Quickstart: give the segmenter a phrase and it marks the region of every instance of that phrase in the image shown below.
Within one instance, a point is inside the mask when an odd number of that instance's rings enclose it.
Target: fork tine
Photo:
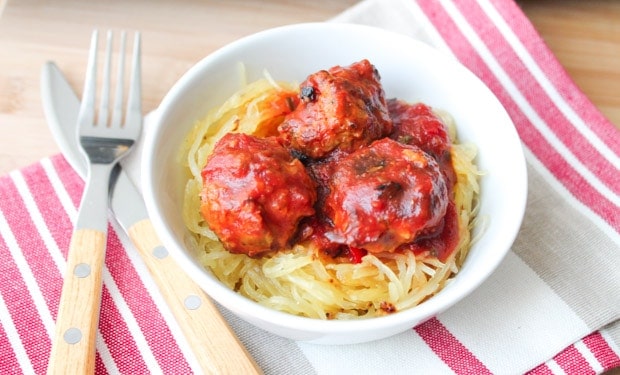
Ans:
[[[110,127],[120,127],[121,123],[123,107],[124,84],[125,80],[124,76],[125,66],[126,34],[126,32],[122,30],[120,40],[120,52],[118,66],[118,76],[116,86],[115,98],[111,123]]]
[[[80,114],[78,118],[85,123],[94,123],[95,104],[97,71],[97,59],[98,31],[94,30],[91,37],[91,42],[84,86],[82,102],[80,108]]]
[[[131,77],[131,81],[129,90],[126,115],[125,120],[125,127],[133,127],[140,126],[142,117],[141,113],[141,36],[139,32],[136,32],[134,37],[133,54]]]
[[[107,33],[105,55],[102,86],[100,101],[100,106],[98,110],[98,120],[96,124],[98,126],[107,126],[109,113],[110,84],[111,65],[112,45],[112,32],[109,30]]]

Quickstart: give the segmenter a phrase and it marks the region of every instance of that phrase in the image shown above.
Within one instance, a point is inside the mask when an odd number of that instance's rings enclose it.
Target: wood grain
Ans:
[[[268,28],[284,24],[325,20],[354,4],[356,0],[274,1],[222,1],[206,0],[157,1],[156,6],[148,0],[124,1],[119,0],[101,1],[84,1],[61,0],[52,2],[40,0],[7,1],[0,19],[0,114],[0,174],[22,167],[59,152],[47,127],[41,105],[39,90],[40,69],[45,61],[54,60],[63,71],[77,93],[81,93],[86,64],[89,36],[93,28],[141,30],[143,42],[143,109],[148,112],[156,107],[166,92],[190,66],[214,50],[240,37]]]
[[[604,115],[609,118],[620,130],[620,1],[544,0],[520,0],[519,5],[552,51],[575,82]]]
[[[205,374],[240,374],[255,375],[262,374],[261,370],[240,342],[216,306],[211,300],[171,257],[163,246],[150,220],[142,220],[132,226],[129,230],[129,236],[137,248],[150,271],[153,278],[181,328],[202,369]]]
[[[147,111],[154,109],[174,82],[193,64],[212,51],[238,38],[263,29],[284,24],[326,20],[354,4],[357,0],[314,0],[225,1],[205,0],[158,1],[156,6],[148,0],[123,1],[119,0],[97,1],[60,0],[52,2],[41,0],[6,1],[0,20],[0,135],[0,174],[22,167],[59,152],[46,125],[39,94],[39,77],[41,67],[46,60],[54,60],[67,75],[76,92],[80,93],[86,64],[88,37],[93,28],[141,29],[143,38],[144,73],[143,108]],[[585,2],[577,0],[523,0],[518,2],[575,82],[613,123],[620,127],[620,59],[620,2],[595,0]]]
[[[106,233],[90,229],[78,229],[73,233],[70,246],[57,318],[56,325],[48,367],[48,374],[94,374],[95,363],[96,340],[101,300],[102,284],[102,272],[104,261],[106,242]]]

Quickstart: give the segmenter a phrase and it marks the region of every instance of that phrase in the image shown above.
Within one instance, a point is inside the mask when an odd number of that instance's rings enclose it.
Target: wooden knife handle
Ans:
[[[78,229],[73,232],[70,245],[56,323],[55,335],[53,339],[50,359],[47,370],[48,374],[93,374],[95,365],[95,350],[101,300],[102,278],[102,270],[105,256],[106,240],[106,234],[97,230],[87,229]]]
[[[260,369],[229,326],[209,297],[190,278],[171,257],[159,239],[150,220],[146,219],[134,224],[128,231],[129,236],[137,248],[174,315],[197,358],[203,371],[209,374],[263,374]]]

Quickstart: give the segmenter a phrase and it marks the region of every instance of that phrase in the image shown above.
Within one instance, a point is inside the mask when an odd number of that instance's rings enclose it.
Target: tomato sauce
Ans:
[[[338,66],[311,74],[300,86],[300,105],[287,116],[279,128],[280,135],[289,147],[310,158],[316,159],[323,158],[336,149],[350,152],[388,134],[392,126],[378,72],[368,60],[363,60],[346,67]]]
[[[227,250],[233,253],[243,253],[249,256],[259,256],[265,253],[287,247],[291,238],[296,234],[299,221],[303,218],[314,214],[313,206],[316,200],[316,189],[313,181],[302,164],[296,159],[273,137],[261,138],[239,133],[228,133],[216,144],[213,152],[202,171],[204,186],[201,196],[201,213]]]
[[[460,237],[453,190],[456,179],[450,155],[451,145],[446,126],[425,103],[411,104],[395,99],[386,100],[375,68],[366,59],[346,67],[335,67],[312,74],[300,86],[300,98],[280,100],[275,104],[282,106],[283,119],[277,130],[271,125],[267,137],[246,136],[233,146],[225,147],[217,145],[204,170],[203,215],[229,251],[258,256],[299,244],[311,245],[321,255],[345,262],[358,263],[366,253],[403,252],[412,251],[418,257],[435,257],[444,262],[454,250]],[[251,171],[246,173],[225,172],[226,168]],[[219,196],[213,196],[214,184],[219,190]],[[225,207],[236,207],[236,212]]]

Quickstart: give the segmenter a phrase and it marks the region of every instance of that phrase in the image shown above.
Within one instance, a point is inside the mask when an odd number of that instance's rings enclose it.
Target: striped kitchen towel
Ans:
[[[484,81],[506,107],[524,144],[529,174],[529,198],[523,225],[510,253],[496,271],[478,290],[443,314],[394,337],[369,343],[334,347],[295,342],[268,334],[223,311],[230,323],[266,374],[524,374],[597,374],[620,366],[620,199],[619,194],[620,134],[576,87],[514,2],[505,0],[365,0],[331,21],[369,24],[408,34],[452,55]],[[59,154],[0,178],[0,374],[45,373],[69,241],[84,183]],[[200,372],[192,353],[145,267],[123,232],[111,220],[108,244],[96,363],[97,374],[183,374]]]

